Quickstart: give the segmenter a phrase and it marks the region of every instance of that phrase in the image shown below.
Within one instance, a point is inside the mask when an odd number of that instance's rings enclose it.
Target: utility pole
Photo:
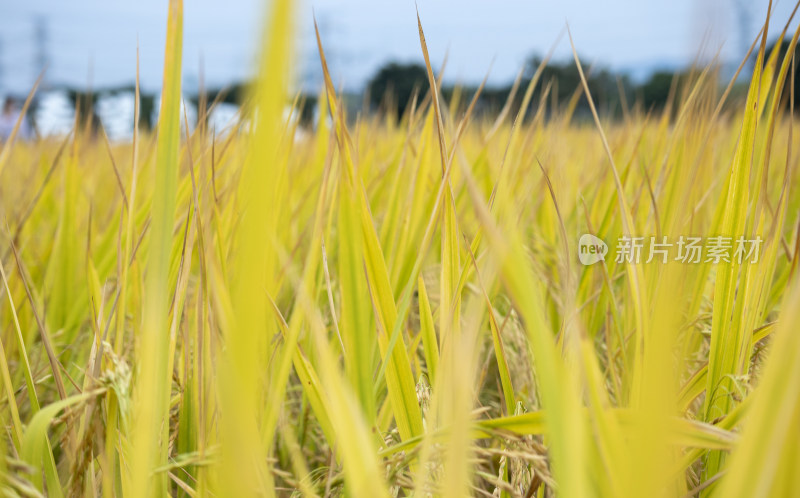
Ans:
[[[740,60],[748,51],[752,41],[750,37],[751,0],[732,0],[734,7],[736,18],[738,37],[739,54],[737,58]],[[753,68],[753,60],[751,56],[744,66],[743,70],[751,73]]]
[[[43,15],[39,15],[34,18],[34,55],[33,64],[34,80],[39,77],[42,71],[47,67],[50,60],[48,47],[49,45],[49,27],[46,19]],[[45,89],[45,83],[47,79],[46,74],[40,86]]]
[[[3,47],[4,49],[3,40],[1,36],[0,38],[0,90],[4,88],[4,78],[5,74],[3,60],[4,62],[4,54]]]

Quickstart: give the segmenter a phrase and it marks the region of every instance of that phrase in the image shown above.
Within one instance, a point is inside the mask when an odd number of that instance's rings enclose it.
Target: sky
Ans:
[[[555,57],[563,60],[570,56],[569,39],[562,35],[567,22],[583,60],[643,78],[653,69],[682,67],[702,52],[707,57],[719,51],[724,61],[736,61],[742,56],[742,40],[754,38],[767,12],[768,0],[526,0],[416,0],[433,64],[438,67],[447,53],[446,80],[468,83],[479,82],[491,67],[490,83],[502,84],[512,80],[530,54],[545,54],[556,41]],[[135,78],[136,48],[139,44],[142,86],[152,92],[160,87],[168,0],[0,0],[0,90],[22,92],[30,88],[44,59],[48,62],[47,83],[99,88],[130,84]],[[388,61],[413,62],[422,60],[413,0],[299,0],[297,6],[296,83],[313,86],[319,82],[319,65],[313,33],[313,15],[317,17],[335,84],[357,92],[380,65]],[[196,90],[201,69],[208,87],[219,87],[251,76],[267,2],[263,0],[184,0],[184,88]],[[774,7],[775,26],[784,24],[794,6],[791,0],[779,0]],[[780,29],[773,25],[773,38]]]

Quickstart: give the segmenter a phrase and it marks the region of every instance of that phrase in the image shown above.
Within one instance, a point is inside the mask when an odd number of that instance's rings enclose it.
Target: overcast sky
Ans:
[[[743,29],[748,40],[755,36],[766,13],[768,0],[526,0],[417,0],[433,63],[438,66],[447,51],[449,55],[447,79],[478,82],[494,60],[490,81],[498,84],[512,79],[529,55],[546,53],[568,21],[579,52],[584,59],[639,76],[659,66],[677,67],[692,61],[705,40],[708,54],[722,47],[723,59],[731,61],[740,56]],[[141,52],[141,74],[143,85],[152,91],[160,86],[167,0],[0,0],[0,87],[24,92],[36,77],[38,60],[49,59],[48,82],[85,85],[90,76],[95,88],[133,82],[137,37]],[[388,60],[416,61],[421,59],[413,0],[301,0],[298,5],[297,79],[308,80],[318,71],[313,35],[312,9],[317,15],[335,81],[357,91],[375,69]],[[251,75],[265,0],[185,0],[184,85],[189,90],[196,88],[201,54],[208,86],[220,86]],[[783,25],[792,9],[794,0],[780,0],[775,7],[775,21]],[[735,3],[748,4],[750,19],[742,24],[736,14]],[[563,59],[569,55],[569,41],[563,36],[555,53]]]

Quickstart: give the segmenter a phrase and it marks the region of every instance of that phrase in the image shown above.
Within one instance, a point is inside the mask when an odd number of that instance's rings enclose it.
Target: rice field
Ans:
[[[420,49],[429,77],[400,118],[382,113],[349,115],[329,76],[322,39],[316,35],[325,82],[314,127],[301,133],[296,115],[303,103],[292,91],[294,2],[272,0],[265,25],[259,77],[234,127],[217,134],[202,124],[191,130],[181,107],[182,1],[169,1],[163,87],[157,133],[135,132],[132,142],[112,142],[77,124],[68,135],[29,142],[10,138],[0,151],[0,342],[1,491],[7,496],[244,496],[749,497],[784,497],[800,495],[800,288],[795,274],[800,250],[797,134],[793,92],[795,31],[786,58],[764,47],[788,20],[768,18],[752,48],[754,63],[746,94],[736,99],[713,67],[699,68],[676,84],[666,110],[654,113],[632,103],[619,119],[597,113],[585,79],[567,106],[553,105],[540,72],[516,87],[507,105],[495,114],[475,111],[479,93],[460,92],[443,99],[438,68],[432,68],[424,33],[419,21]],[[579,118],[574,112],[580,99],[588,99],[593,114]]]

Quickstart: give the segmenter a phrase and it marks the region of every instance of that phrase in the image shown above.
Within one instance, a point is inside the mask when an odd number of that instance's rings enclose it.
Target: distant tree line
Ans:
[[[661,70],[653,72],[645,81],[635,84],[625,73],[617,73],[605,68],[594,68],[581,61],[592,97],[601,112],[608,116],[621,117],[624,106],[640,106],[645,112],[663,110],[667,105],[671,96],[681,91],[685,83],[691,83],[699,73],[690,69],[675,71]],[[392,62],[381,67],[368,82],[367,90],[372,111],[381,110],[401,116],[405,113],[415,91],[419,91],[422,97],[429,86],[425,67],[418,63],[402,64]],[[550,103],[562,107],[570,101],[581,86],[580,74],[572,59],[565,61],[549,61],[542,69],[535,95],[541,96],[547,88]],[[499,111],[508,100],[512,90],[512,83],[502,86],[484,88],[478,102],[479,108],[493,112]],[[527,61],[519,89],[512,103],[518,108],[527,85],[544,62],[540,57],[534,56]],[[576,114],[589,113],[588,102],[582,93],[576,105]],[[455,90],[453,86],[444,85],[440,91],[446,99],[452,96]],[[789,39],[781,41],[779,60],[782,61],[789,45]],[[795,99],[800,99],[800,73],[794,81]],[[786,87],[783,94],[784,101],[788,102],[791,78],[787,77]],[[469,96],[478,89],[476,85],[462,88]],[[795,69],[800,62],[800,48],[796,48]],[[740,75],[739,81],[747,83],[749,75]],[[778,42],[767,47],[768,55]],[[538,105],[536,96],[531,105]]]
[[[620,117],[625,106],[639,106],[646,112],[663,110],[673,94],[679,90],[684,82],[691,81],[692,73],[690,69],[678,71],[656,71],[641,83],[633,83],[627,74],[614,72],[606,68],[598,68],[582,62],[589,89],[598,108],[605,116]],[[423,99],[429,86],[425,67],[416,63],[405,64],[390,62],[379,68],[367,83],[365,101],[370,107],[363,112],[390,112],[399,118],[406,112],[415,92]],[[526,63],[518,90],[512,104],[516,110],[520,106],[525,89],[539,68],[541,73],[532,104],[536,106],[547,88],[550,110],[554,106],[563,107],[574,97],[581,86],[580,75],[573,60],[544,62],[540,57],[532,56]],[[67,88],[67,96],[77,113],[77,126],[94,129],[101,124],[95,110],[99,97],[134,91],[133,85],[91,92]],[[198,109],[198,119],[207,119],[211,106],[218,102],[242,105],[248,94],[250,82],[239,82],[223,88],[209,89],[203,93],[187,96],[187,103]],[[507,103],[512,90],[512,82],[505,85],[484,88],[478,102],[479,112],[496,113]],[[142,92],[140,96],[140,126],[145,129],[153,129],[155,125],[157,94]],[[314,118],[317,98],[314,94],[302,94],[298,100],[298,114],[302,125],[311,125]],[[795,98],[800,100],[800,74],[793,81],[790,72],[783,93],[783,103],[788,106],[791,85],[794,85]],[[768,54],[778,45],[780,62],[789,49],[789,39],[774,43],[767,47]],[[576,106],[576,114],[588,114],[588,102],[581,91]],[[457,88],[451,85],[443,85],[441,94],[449,101]],[[796,72],[800,73],[800,48],[796,47],[793,63]],[[473,85],[460,88],[468,100],[478,86]],[[347,95],[348,108],[353,108],[360,99],[355,95]],[[746,82],[748,75],[742,75],[741,81]],[[200,107],[204,107],[206,112],[201,112]]]
[[[638,101],[647,109],[662,109],[667,102],[674,78],[680,78],[683,74],[664,71],[655,72],[643,84],[635,85],[627,75],[613,72],[604,68],[594,68],[582,63],[588,86],[594,100],[601,111],[614,116],[621,116],[623,105]],[[380,68],[366,85],[372,110],[382,110],[401,116],[405,113],[415,91],[419,91],[421,98],[429,86],[425,67],[419,64],[407,64],[389,63]],[[574,61],[555,62],[551,61],[542,67],[544,63],[540,57],[531,57],[527,62],[513,104],[517,109],[521,104],[524,92],[536,72],[542,68],[532,104],[539,100],[546,88],[548,93],[548,104],[566,105],[582,86],[579,73]],[[497,112],[507,103],[512,91],[512,83],[497,87],[484,87],[478,101],[478,108],[488,112]],[[588,102],[581,93],[575,112],[588,112]],[[445,84],[440,91],[447,100],[455,93],[455,87]],[[461,89],[468,94],[467,99],[477,90],[477,86],[466,86]]]

